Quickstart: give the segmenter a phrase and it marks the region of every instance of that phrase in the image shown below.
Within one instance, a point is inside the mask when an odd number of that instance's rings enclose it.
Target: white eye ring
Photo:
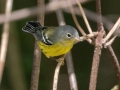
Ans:
[[[68,32],[66,36],[69,38],[71,38],[72,35],[69,33]]]

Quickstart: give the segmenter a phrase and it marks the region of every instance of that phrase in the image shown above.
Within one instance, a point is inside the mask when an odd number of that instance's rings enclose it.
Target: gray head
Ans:
[[[68,25],[65,25],[61,26],[57,28],[56,27],[54,31],[53,31],[52,35],[48,35],[49,38],[50,36],[51,41],[55,42],[53,43],[59,42],[64,43],[64,42],[68,43],[72,42],[70,43],[74,43],[78,41],[79,41],[79,35],[77,31],[74,27]],[[49,33],[49,30],[48,31]],[[51,32],[51,31],[50,30],[50,32]]]

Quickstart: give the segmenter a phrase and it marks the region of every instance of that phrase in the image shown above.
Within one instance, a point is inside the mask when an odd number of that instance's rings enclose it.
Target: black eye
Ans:
[[[72,35],[69,33],[67,33],[67,37],[70,38],[71,38]]]

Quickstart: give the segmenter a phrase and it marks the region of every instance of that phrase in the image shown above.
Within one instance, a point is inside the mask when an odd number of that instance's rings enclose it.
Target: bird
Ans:
[[[50,26],[52,27],[45,26],[41,26],[41,24],[37,21],[28,21],[22,29],[25,32],[29,33],[33,35],[37,41],[37,43],[42,52],[44,53],[47,58],[55,59],[58,62],[62,61],[62,59],[64,64],[64,59],[66,55],[72,48],[74,44],[80,41],[80,38],[77,30],[73,27],[69,25],[64,25],[57,27]]]

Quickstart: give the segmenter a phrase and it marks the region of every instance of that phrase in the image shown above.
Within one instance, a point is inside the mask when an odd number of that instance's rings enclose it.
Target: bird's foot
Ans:
[[[64,65],[64,59],[57,59],[56,61],[59,63],[61,63],[61,65]]]

